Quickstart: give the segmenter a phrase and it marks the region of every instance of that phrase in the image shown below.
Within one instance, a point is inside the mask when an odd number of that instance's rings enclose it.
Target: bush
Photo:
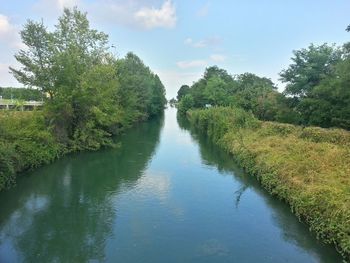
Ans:
[[[43,114],[40,112],[20,112],[4,111],[0,113],[0,191],[5,188],[9,187],[15,183],[15,176],[17,172],[37,167],[45,163],[48,163],[60,156],[64,151],[65,148],[55,140],[55,138],[47,126]]]

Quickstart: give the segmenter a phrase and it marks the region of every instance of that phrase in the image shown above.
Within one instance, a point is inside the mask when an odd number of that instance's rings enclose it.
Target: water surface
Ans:
[[[251,176],[245,174],[233,163],[232,158],[212,144],[207,138],[189,130],[185,121],[177,120],[175,108],[166,110],[165,117],[142,124],[130,130],[120,138],[121,148],[104,150],[98,152],[69,155],[54,163],[23,175],[15,188],[0,194],[0,262],[146,262],[287,262],[342,262],[334,248],[320,244],[304,225],[298,221],[285,204],[268,195]]]

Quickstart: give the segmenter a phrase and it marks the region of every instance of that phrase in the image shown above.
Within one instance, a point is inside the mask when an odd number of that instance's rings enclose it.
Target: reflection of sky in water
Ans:
[[[208,239],[198,245],[196,249],[196,254],[197,252],[198,256],[224,256],[228,254],[229,252],[229,250],[227,246],[222,242],[216,239]]]
[[[170,177],[167,173],[163,172],[159,172],[150,170],[147,170],[137,182],[136,186],[134,190],[135,191],[139,194],[145,196],[158,198],[159,200],[163,202],[167,200],[169,196],[170,187],[171,187]]]
[[[28,199],[24,203],[22,208],[20,210],[16,210],[10,217],[6,224],[1,226],[0,239],[0,262],[20,262],[20,260],[15,258],[18,256],[18,252],[15,246],[17,239],[21,237],[31,226],[34,219],[35,219],[33,215],[37,214],[44,210],[49,205],[47,197],[33,194],[28,197]],[[5,260],[5,254],[8,259],[9,260],[3,261],[1,259]]]

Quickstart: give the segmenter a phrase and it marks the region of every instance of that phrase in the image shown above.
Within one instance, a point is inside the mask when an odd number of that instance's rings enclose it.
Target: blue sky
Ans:
[[[45,24],[52,28],[64,6],[69,7],[76,6],[87,13],[93,27],[108,33],[110,37],[110,43],[116,46],[115,52],[119,56],[124,56],[128,51],[132,51],[142,58],[146,65],[159,75],[167,90],[167,98],[174,97],[181,84],[190,84],[201,76],[207,66],[214,65],[224,68],[231,74],[250,72],[270,78],[279,85],[279,89],[283,91],[283,85],[278,82],[278,73],[289,65],[293,50],[307,47],[310,43],[321,44],[326,42],[340,45],[350,40],[350,34],[344,30],[350,22],[350,0],[344,0],[284,0],[250,0],[246,1],[226,0],[31,0],[0,0],[0,86],[19,85],[8,72],[8,65],[16,65],[13,55],[21,46],[18,32],[28,18],[36,20],[43,19]]]

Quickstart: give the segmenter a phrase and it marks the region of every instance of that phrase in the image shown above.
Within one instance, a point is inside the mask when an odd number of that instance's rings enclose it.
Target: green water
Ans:
[[[299,262],[342,262],[334,248],[320,244],[304,225],[296,219],[285,204],[269,196],[253,178],[243,173],[234,164],[231,157],[221,151],[205,138],[189,130],[185,121],[177,120],[175,109],[167,109],[164,118],[146,123],[130,130],[120,139],[121,148],[71,155],[32,172],[24,174],[15,188],[0,194],[0,262],[153,262]]]

